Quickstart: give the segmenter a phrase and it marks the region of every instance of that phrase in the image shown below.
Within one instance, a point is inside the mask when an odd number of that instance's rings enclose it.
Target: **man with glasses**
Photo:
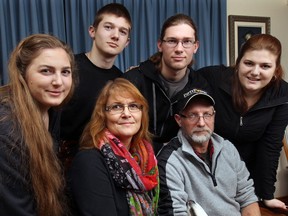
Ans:
[[[213,132],[214,128],[215,112],[214,107],[215,103],[213,98],[205,91],[198,89],[193,89],[183,94],[176,107],[176,111],[175,118],[180,128],[178,135],[171,140],[161,151],[157,157],[160,177],[160,194],[158,206],[158,214],[167,216],[172,215],[187,215],[187,204],[192,205],[188,211],[193,211],[193,207],[199,208],[203,208],[207,215],[220,216],[226,215],[233,216],[247,215],[260,216],[260,211],[257,203],[258,199],[254,191],[253,180],[249,178],[249,173],[237,150],[233,144]]]
[[[199,75],[195,74],[191,67],[193,62],[193,55],[197,52],[199,45],[196,26],[191,18],[184,14],[177,14],[167,19],[163,24],[160,37],[157,43],[158,52],[150,57],[150,58],[138,66],[133,68],[124,74],[124,78],[130,80],[140,91],[148,101],[149,105],[149,130],[154,135],[153,138],[154,150],[156,154],[159,151],[163,144],[169,142],[170,139],[176,135],[179,128],[173,117],[174,113],[173,106],[177,101],[179,96],[186,90],[195,87],[206,89],[208,85],[204,79]]]

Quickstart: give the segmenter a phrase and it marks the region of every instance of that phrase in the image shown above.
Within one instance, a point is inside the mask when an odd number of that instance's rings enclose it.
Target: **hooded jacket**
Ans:
[[[211,160],[212,161],[211,168],[198,156],[180,130],[177,137],[173,138],[161,151],[157,157],[160,179],[160,193],[158,207],[158,216],[180,216],[187,215],[187,209],[186,205],[189,200],[193,201],[199,204],[209,216],[241,216],[240,210],[249,205],[258,201],[253,185],[253,180],[249,178],[249,173],[244,163],[240,158],[239,154],[235,147],[227,140],[225,140],[217,134],[213,133],[210,141],[212,142],[214,151]]]
[[[234,69],[230,67],[220,66],[204,67],[197,72],[204,76],[212,88],[215,104],[216,115],[215,124],[215,132],[221,136],[229,140],[235,145],[246,164],[255,183],[256,194],[261,198],[266,199],[272,199],[275,190],[276,174],[280,154],[282,146],[282,140],[284,136],[284,131],[288,123],[288,84],[283,80],[278,88],[271,86],[267,88],[260,99],[249,111],[244,114],[239,113],[233,108],[232,99],[232,86],[231,79],[234,73]]]
[[[204,78],[197,74],[195,72],[192,68],[189,68],[189,78],[188,82],[185,87],[181,90],[174,96],[170,99],[161,80],[159,76],[160,72],[156,68],[153,62],[149,60],[140,63],[140,65],[123,74],[123,76],[135,85],[147,100],[149,105],[149,131],[154,135],[153,140],[154,148],[156,154],[160,148],[157,145],[165,143],[170,141],[170,139],[177,135],[179,127],[174,119],[175,110],[174,109],[178,99],[182,94],[188,90],[195,88],[198,88],[203,90],[207,90],[208,85]]]

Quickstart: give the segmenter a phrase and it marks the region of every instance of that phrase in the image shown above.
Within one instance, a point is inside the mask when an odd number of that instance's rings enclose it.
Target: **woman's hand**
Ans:
[[[275,199],[268,200],[264,200],[263,198],[263,202],[266,207],[273,208],[278,208],[285,209],[286,211],[287,207],[286,204],[283,202],[279,200],[274,198]]]

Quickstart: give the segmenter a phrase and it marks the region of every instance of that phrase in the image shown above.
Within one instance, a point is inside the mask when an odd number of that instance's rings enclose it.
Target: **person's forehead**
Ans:
[[[100,23],[101,24],[106,23],[110,23],[114,25],[119,27],[123,27],[129,29],[131,28],[131,26],[128,21],[124,17],[120,17],[113,14],[103,14],[103,18]]]
[[[183,23],[180,24],[168,27],[165,32],[165,37],[182,38],[194,38],[195,36],[195,32],[193,28],[190,25]]]
[[[135,98],[128,92],[123,91],[122,93],[116,92],[112,92],[112,94],[110,94],[107,101],[111,101],[118,102],[129,100],[130,101],[135,101]]]

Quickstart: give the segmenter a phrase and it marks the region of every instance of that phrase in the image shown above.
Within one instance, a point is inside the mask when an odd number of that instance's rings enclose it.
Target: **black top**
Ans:
[[[27,153],[27,147],[21,139],[22,135],[17,123],[14,123],[11,115],[11,111],[9,106],[0,103],[0,117],[8,117],[4,121],[0,121],[0,215],[7,216],[35,216],[37,215],[35,198],[29,172],[29,159]],[[54,138],[59,137],[57,133],[59,124],[57,124],[58,115],[54,115],[53,120],[49,121],[49,130]],[[50,118],[53,112],[52,109],[49,113]]]
[[[69,173],[68,184],[71,191],[75,215],[84,216],[130,216],[129,208],[125,190],[116,186],[107,166],[104,158],[98,149],[90,149],[88,150],[82,150],[77,153],[74,159]]]
[[[96,66],[88,59],[85,53],[81,53],[74,56],[77,64],[79,79],[79,85],[75,90],[74,94],[72,98],[69,102],[64,108],[62,112],[61,121],[61,140],[73,140],[77,142],[81,135],[84,128],[90,119],[99,93],[108,81],[116,78],[121,76],[122,72],[115,66],[109,69],[103,69]]]

